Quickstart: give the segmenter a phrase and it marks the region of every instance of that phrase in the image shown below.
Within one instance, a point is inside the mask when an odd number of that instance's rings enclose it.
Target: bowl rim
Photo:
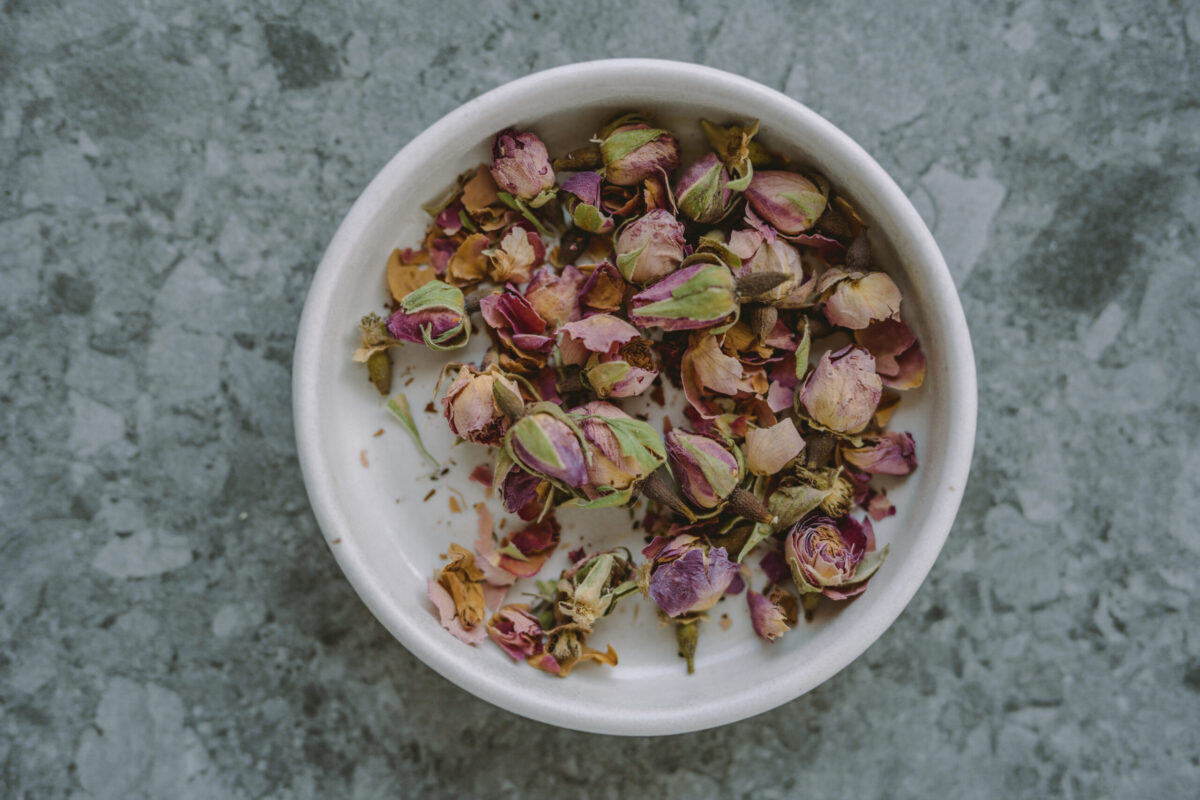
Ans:
[[[975,362],[966,319],[952,277],[934,238],[906,195],[874,158],[844,132],[799,101],[751,79],[706,66],[669,60],[630,58],[579,62],[532,73],[494,88],[445,114],[396,153],[369,183],[340,224],[313,277],[302,310],[293,356],[293,417],[299,463],[312,510],[331,552],[362,601],[395,638],[429,667],[458,686],[495,705],[534,720],[581,731],[623,735],[662,735],[705,729],[741,720],[777,707],[817,687],[854,661],[892,625],[923,583],[944,544],[961,503],[974,449],[977,407]],[[852,163],[875,200],[909,236],[909,257],[920,262],[932,289],[928,304],[951,370],[947,379],[950,408],[941,489],[949,487],[948,497],[929,511],[918,543],[902,564],[903,574],[886,612],[865,618],[855,632],[818,655],[803,673],[770,682],[748,697],[743,694],[703,715],[688,706],[641,716],[589,713],[566,704],[546,702],[534,686],[516,694],[425,639],[406,615],[386,603],[367,562],[356,551],[337,508],[333,471],[318,445],[317,393],[319,351],[330,313],[326,299],[341,276],[341,268],[360,230],[387,196],[407,161],[430,157],[451,134],[495,106],[517,104],[533,93],[564,89],[579,82],[632,77],[631,73],[661,79],[716,82],[801,117],[823,138],[823,146],[836,149]]]

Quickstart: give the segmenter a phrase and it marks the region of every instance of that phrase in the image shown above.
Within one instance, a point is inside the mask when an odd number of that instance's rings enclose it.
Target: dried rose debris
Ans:
[[[588,646],[595,629],[625,595],[641,592],[675,625],[679,651],[691,673],[700,624],[720,599],[745,592],[752,630],[768,643],[782,637],[823,600],[841,603],[862,593],[889,552],[876,547],[872,523],[896,512],[873,475],[905,476],[918,466],[912,435],[885,429],[903,391],[921,385],[926,365],[920,343],[900,316],[901,292],[887,273],[873,269],[866,225],[822,175],[796,168],[754,139],[759,125],[700,123],[712,149],[692,164],[682,164],[678,139],[643,113],[613,119],[579,148],[554,159],[534,131],[505,130],[495,137],[492,161],[462,174],[445,200],[428,210],[433,218],[419,247],[394,252],[386,265],[392,312],[361,319],[362,346],[355,354],[380,394],[391,393],[391,348],[412,342],[441,352],[462,348],[481,330],[492,344],[480,364],[447,363],[441,407],[456,437],[496,451],[489,477],[508,511],[523,521],[500,538],[484,505],[473,552],[455,543],[429,582],[429,596],[446,630],[469,644],[489,638],[514,659],[561,677],[585,660],[616,665],[616,651]],[[571,565],[554,578],[539,573],[561,541],[555,508],[629,506],[640,498],[646,517],[631,523],[628,538],[643,548],[570,552]],[[622,409],[622,400],[644,394],[661,400],[664,380],[683,390],[682,415],[661,432]],[[416,437],[407,400],[398,394],[387,405]],[[536,580],[524,603],[504,603],[518,578]]]

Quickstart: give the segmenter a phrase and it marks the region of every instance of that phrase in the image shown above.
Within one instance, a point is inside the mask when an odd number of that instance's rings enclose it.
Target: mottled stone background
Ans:
[[[85,2],[6,0],[0,21],[0,793],[5,798],[627,797],[1195,797],[1200,781],[1200,553],[1197,444],[1200,319],[1200,6],[1189,2],[961,3],[944,0],[626,4],[537,2]],[[290,421],[289,360],[298,312],[321,251],[357,193],[402,144],[454,106],[513,77],[574,60],[639,54],[698,61],[748,75],[808,103],[859,140],[894,175],[932,225],[962,292],[980,366],[980,427],[973,476],[958,523],[929,580],[895,626],[857,662],[819,690],[776,711],[720,730],[660,740],[621,740],[565,732],[505,714],[455,688],[416,661],[373,620],[339,572],[310,516],[296,464]]]

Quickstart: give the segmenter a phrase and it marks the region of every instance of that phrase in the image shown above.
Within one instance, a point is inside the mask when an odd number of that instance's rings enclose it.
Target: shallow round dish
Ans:
[[[631,59],[574,64],[523,77],[472,100],[435,123],[400,151],[366,188],[340,226],[314,277],[299,326],[293,380],[295,426],[300,462],[313,510],[331,550],[364,602],[396,638],[433,669],[484,700],[536,720],[585,731],[632,735],[670,734],[707,728],[759,714],[804,694],[847,666],[886,630],[912,598],[936,559],[957,512],[969,469],[976,422],[975,370],[967,326],[950,274],[929,231],[901,190],[875,161],[844,133],[800,103],[748,79],[693,64]],[[890,427],[915,434],[922,466],[889,490],[899,513],[876,527],[880,541],[891,545],[890,557],[861,597],[846,604],[825,603],[815,622],[801,624],[776,644],[761,643],[749,628],[744,595],[725,598],[702,631],[694,676],[685,676],[670,627],[659,625],[647,601],[629,597],[589,640],[595,647],[613,643],[621,658],[617,668],[586,666],[563,681],[512,661],[489,641],[472,648],[442,630],[426,597],[426,582],[451,540],[469,546],[477,534],[473,505],[484,500],[483,489],[465,478],[473,466],[491,461],[483,447],[454,444],[442,418],[423,413],[442,365],[451,359],[411,345],[395,353],[397,376],[393,389],[407,393],[427,445],[452,471],[439,478],[385,412],[361,365],[351,363],[358,319],[387,298],[382,269],[390,250],[419,242],[428,219],[420,206],[439,197],[462,171],[488,159],[494,133],[511,126],[532,129],[558,154],[585,141],[609,117],[628,110],[648,110],[681,138],[687,159],[698,153],[703,142],[696,120],[759,119],[766,144],[825,174],[868,222],[875,259],[904,290],[904,317],[921,338],[928,360],[925,386],[907,393]],[[553,575],[582,536],[595,546],[642,546],[625,510],[563,512],[563,546],[544,572]],[[715,621],[726,613],[732,622],[727,629]]]

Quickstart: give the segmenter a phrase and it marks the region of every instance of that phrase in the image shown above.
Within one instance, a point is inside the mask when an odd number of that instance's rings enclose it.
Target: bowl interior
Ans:
[[[893,620],[917,589],[943,542],[963,490],[974,427],[973,363],[956,295],[933,241],[902,194],[872,160],[829,124],[795,102],[754,83],[705,68],[667,62],[617,61],[567,67],[523,79],[473,101],[437,123],[390,162],[354,206],[322,262],[304,310],[295,363],[296,422],[302,465],[315,512],[333,552],[372,611],[416,655],[466,689],[511,710],[541,720],[584,730],[636,734],[677,732],[720,724],[757,713],[801,694],[827,678],[863,651]],[[659,624],[652,603],[633,596],[623,600],[614,616],[601,622],[589,644],[614,646],[621,657],[618,668],[584,667],[562,681],[515,662],[488,642],[472,648],[441,629],[426,595],[426,581],[452,540],[469,547],[477,534],[475,504],[485,502],[498,522],[506,517],[498,501],[466,477],[476,465],[492,462],[490,450],[470,444],[456,446],[440,414],[425,411],[444,363],[478,360],[487,338],[479,335],[466,352],[435,354],[413,345],[394,352],[396,375],[393,390],[406,393],[427,447],[449,470],[443,474],[422,459],[402,429],[388,417],[360,365],[351,363],[359,317],[382,308],[387,295],[382,268],[392,248],[418,244],[429,218],[420,207],[442,195],[459,173],[489,158],[492,135],[510,125],[537,131],[554,155],[578,146],[616,112],[647,109],[682,139],[686,160],[705,145],[697,120],[761,119],[761,138],[796,161],[824,172],[871,226],[873,253],[904,291],[903,316],[920,336],[929,362],[925,386],[907,393],[890,427],[915,435],[922,467],[888,489],[899,513],[875,527],[880,541],[891,545],[891,555],[864,596],[848,604],[825,603],[815,622],[801,624],[776,644],[761,643],[749,628],[744,595],[728,597],[714,608],[701,633],[695,676],[684,676],[670,626]],[[592,549],[624,544],[637,553],[644,541],[628,509],[560,512],[564,542],[542,576],[557,574],[569,551],[585,541]],[[682,422],[682,397],[670,397],[667,411]],[[751,585],[759,589],[764,581],[752,556]]]

